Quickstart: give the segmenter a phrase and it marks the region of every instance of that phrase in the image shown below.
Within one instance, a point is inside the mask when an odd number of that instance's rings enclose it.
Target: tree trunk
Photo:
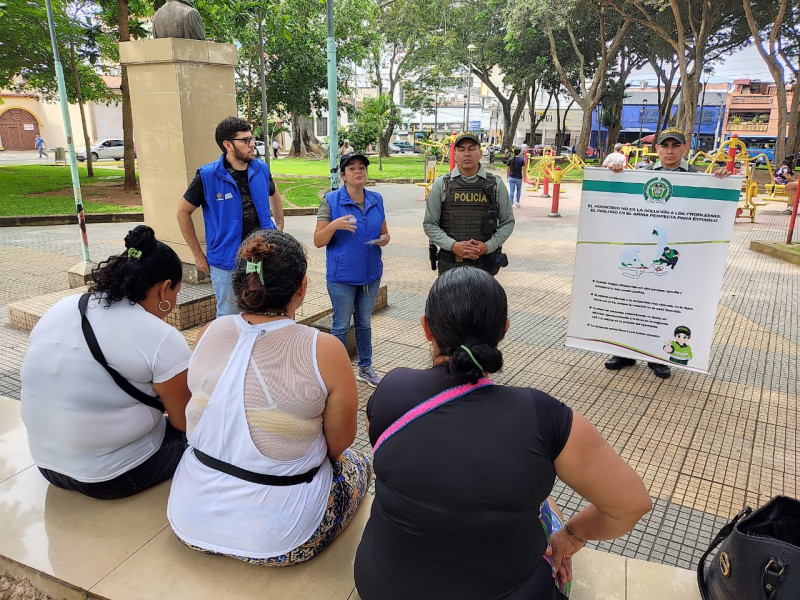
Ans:
[[[379,163],[381,157],[389,157],[389,150],[388,146],[391,140],[395,124],[392,119],[386,128],[379,137]]]
[[[535,145],[535,134],[540,124],[545,117],[553,98],[554,94],[549,95],[547,104],[541,115],[537,114],[535,103],[536,91],[537,87],[535,81],[531,87],[531,90],[528,102],[529,115],[531,124],[531,145]]]
[[[592,111],[594,110],[594,106],[590,106],[587,102],[586,106],[579,104],[583,110],[583,113],[581,131],[577,148],[577,154],[581,157],[585,159],[590,140],[592,127]]]
[[[123,65],[121,71],[121,83],[120,87],[122,99],[122,116],[124,147],[124,176],[123,191],[133,191],[137,189],[137,185],[134,159],[133,124],[127,68]],[[129,23],[128,0],[118,0],[118,22],[120,42],[130,41]]]
[[[795,84],[790,110],[790,117],[788,129],[788,137],[786,147],[788,153],[792,153],[797,157],[800,146],[800,92],[799,85]]]
[[[320,157],[324,155],[324,151],[317,140],[313,128],[313,121],[307,116],[292,112],[291,114],[292,128],[292,147],[290,152],[290,156],[302,158],[311,155],[316,157]]]
[[[607,136],[606,154],[612,151],[614,146],[618,140],[619,134],[622,128],[621,118],[622,114],[624,98],[620,98],[618,102],[613,109],[613,121],[608,130]]]

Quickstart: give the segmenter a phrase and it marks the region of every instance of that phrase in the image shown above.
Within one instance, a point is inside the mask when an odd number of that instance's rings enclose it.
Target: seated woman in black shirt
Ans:
[[[496,385],[485,375],[501,369],[504,358],[497,347],[508,328],[506,292],[487,272],[463,266],[441,275],[430,290],[422,325],[433,350],[433,367],[424,371],[399,368],[386,375],[367,406],[367,426],[374,453],[376,497],[355,561],[355,583],[362,599],[545,599],[558,597],[553,577],[564,583],[572,579],[571,558],[587,540],[611,539],[627,533],[652,504],[641,480],[583,416],[548,395],[534,389]],[[541,521],[556,475],[592,503],[550,537],[553,567],[544,558],[549,543]]]

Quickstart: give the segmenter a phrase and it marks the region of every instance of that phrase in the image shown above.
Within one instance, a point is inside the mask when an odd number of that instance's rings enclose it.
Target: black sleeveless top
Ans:
[[[549,565],[542,559],[547,544],[538,516],[540,503],[550,494],[555,478],[553,462],[566,444],[572,425],[572,409],[541,391],[497,385],[482,388],[436,409],[414,421],[386,441],[375,454],[376,497],[355,561],[355,581],[362,600],[429,599],[457,598],[467,600],[550,598],[555,589]],[[446,365],[424,370],[396,369],[386,375],[367,406],[370,440],[373,446],[382,432],[407,410],[446,389],[465,382],[449,376]]]

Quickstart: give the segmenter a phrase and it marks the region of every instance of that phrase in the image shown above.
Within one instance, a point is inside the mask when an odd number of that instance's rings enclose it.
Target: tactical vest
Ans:
[[[492,233],[486,234],[484,228],[489,210],[494,209],[496,216],[497,212],[496,191],[496,180],[494,175],[486,174],[486,181],[479,179],[472,183],[466,183],[461,175],[454,178],[447,174],[444,181],[444,199],[441,210],[440,228],[449,236],[457,241],[473,239],[486,243],[491,237]],[[497,221],[495,217],[493,230],[497,228]]]

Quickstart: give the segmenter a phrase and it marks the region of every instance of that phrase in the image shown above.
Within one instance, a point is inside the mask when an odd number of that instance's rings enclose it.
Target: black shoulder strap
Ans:
[[[485,192],[493,208],[497,209],[497,185],[498,179],[495,175],[490,173],[486,173],[487,184],[485,188]]]
[[[84,336],[91,353],[97,362],[101,364],[110,375],[118,386],[129,395],[138,401],[150,407],[162,412],[166,409],[157,397],[153,397],[138,389],[134,386],[117,371],[108,364],[100,348],[95,335],[86,315],[86,311],[90,295],[86,293],[81,296],[78,304],[81,317],[81,325]]]

